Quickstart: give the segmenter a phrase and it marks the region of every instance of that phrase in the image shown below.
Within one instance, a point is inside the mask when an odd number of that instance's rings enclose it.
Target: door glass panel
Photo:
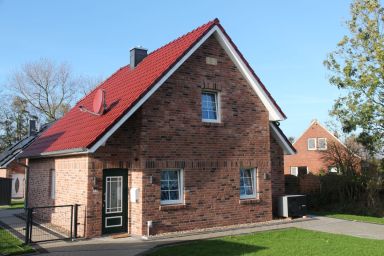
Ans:
[[[123,177],[121,176],[113,176],[111,177],[106,177],[106,191],[105,195],[106,209],[106,213],[115,213],[122,212],[122,185]]]

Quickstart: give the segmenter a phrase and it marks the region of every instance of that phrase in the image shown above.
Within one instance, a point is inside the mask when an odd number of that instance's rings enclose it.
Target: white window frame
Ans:
[[[296,176],[298,176],[298,166],[291,166],[290,169],[290,174]]]
[[[339,172],[338,168],[334,166],[330,166],[329,168],[328,166],[328,172],[331,173],[339,173]]]
[[[327,138],[317,138],[317,149],[320,150],[327,150]],[[323,148],[321,148],[319,147],[320,143],[319,141],[321,140],[324,140],[325,147]]]
[[[179,175],[178,176],[179,187],[178,185],[179,199],[177,200],[161,200],[161,184],[160,187],[160,204],[163,205],[179,204],[183,204],[184,202],[184,170],[182,169],[165,169],[160,171],[178,171]],[[161,181],[161,178],[160,179]]]
[[[201,99],[204,93],[210,94],[214,94],[215,95],[216,107],[216,119],[204,119],[203,116],[203,107],[201,104],[201,110],[202,120],[203,122],[214,123],[220,123],[221,121],[221,99],[220,94],[218,91],[210,90],[203,90],[201,94]]]
[[[307,142],[307,146],[308,150],[315,151],[313,150],[317,150],[317,139],[315,138],[308,138]],[[309,143],[310,140],[313,140],[314,142],[314,147],[312,148],[309,147],[310,144]]]
[[[240,178],[241,180],[241,170],[252,170],[251,176],[253,179],[253,194],[251,195],[241,195],[241,192],[240,195],[240,199],[258,199],[258,175],[257,168],[241,168],[239,172],[240,176]],[[239,181],[240,184],[240,180]]]
[[[53,169],[51,169],[50,172],[50,183],[51,181],[50,188],[50,195],[51,199],[55,199],[56,182],[56,171]]]
[[[106,228],[117,227],[121,227],[123,225],[122,220],[122,216],[114,216],[110,217],[106,217],[105,220],[105,226]],[[120,224],[112,225],[106,225],[108,224],[108,220],[110,219],[118,219],[120,220]]]

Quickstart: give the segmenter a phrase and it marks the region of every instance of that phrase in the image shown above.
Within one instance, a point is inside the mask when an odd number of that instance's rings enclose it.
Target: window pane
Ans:
[[[167,191],[161,191],[161,200],[166,201],[164,200],[169,200],[169,192]]]
[[[318,148],[321,149],[326,149],[327,147],[327,142],[325,138],[319,138],[318,141]]]
[[[316,147],[316,140],[313,138],[309,138],[308,141],[308,149],[315,149]]]
[[[255,186],[254,188],[255,180],[255,170],[253,169],[241,169],[240,172],[240,197],[252,197],[256,195]]]
[[[180,198],[180,170],[166,170],[161,172],[161,201],[178,201]]]
[[[115,177],[107,177],[106,180],[106,192],[105,196],[106,204],[106,213],[122,212],[122,180],[123,182],[122,176],[117,176]]]
[[[170,200],[179,200],[179,198],[178,191],[170,191]]]
[[[202,95],[202,118],[204,119],[213,120],[217,120],[217,94],[213,92],[203,92]]]
[[[167,171],[169,179],[170,180],[177,180],[178,178],[178,171]]]

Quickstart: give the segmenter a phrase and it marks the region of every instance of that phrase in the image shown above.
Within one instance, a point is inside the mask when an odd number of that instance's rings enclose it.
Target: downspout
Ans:
[[[17,164],[24,167],[25,169],[25,183],[24,200],[24,209],[25,211],[28,207],[28,200],[29,182],[29,176],[30,166],[26,164],[20,162],[20,159],[17,159]],[[28,159],[26,159],[26,163],[28,163]]]

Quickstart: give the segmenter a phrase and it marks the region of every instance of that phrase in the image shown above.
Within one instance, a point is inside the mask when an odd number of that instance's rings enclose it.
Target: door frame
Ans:
[[[128,169],[120,168],[111,168],[107,169],[103,169],[102,200],[102,234],[124,233],[128,232]],[[123,186],[122,193],[122,213],[113,213],[111,217],[118,217],[122,216],[122,227],[118,226],[119,227],[112,227],[106,228],[105,223],[106,218],[108,217],[106,211],[105,203],[106,195],[106,178],[112,176],[122,176],[123,181],[122,182]]]

